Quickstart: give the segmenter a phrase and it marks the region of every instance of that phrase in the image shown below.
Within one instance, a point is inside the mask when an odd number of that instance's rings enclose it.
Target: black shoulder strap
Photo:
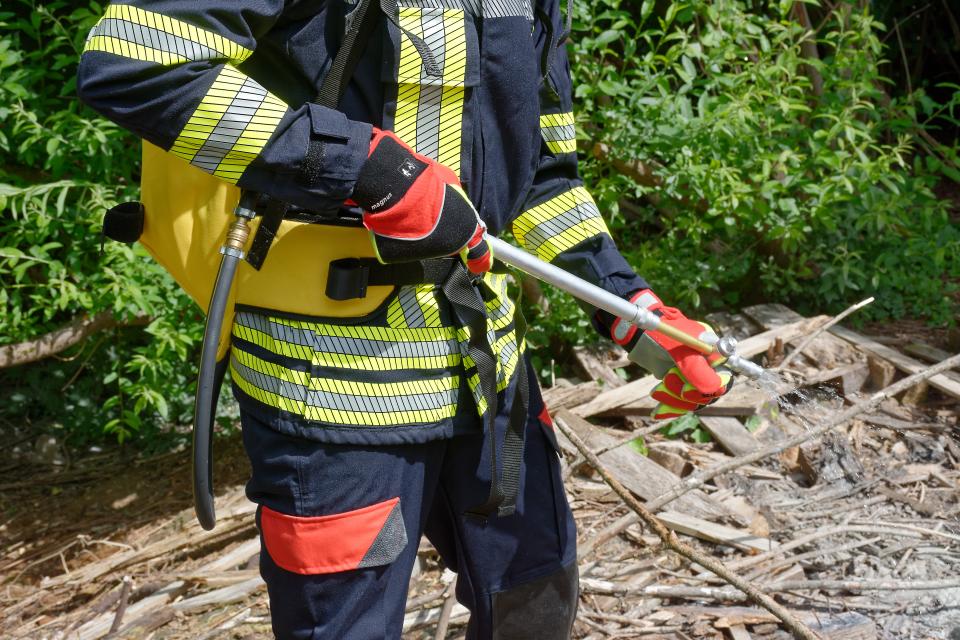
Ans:
[[[318,94],[312,102],[333,109],[337,108],[369,38],[377,23],[378,13],[373,0],[361,0],[345,33],[342,44],[321,84]],[[265,195],[261,200],[264,217],[254,237],[247,260],[257,271],[261,268],[281,222],[289,206]],[[301,168],[300,179],[309,184],[313,184],[324,152],[322,140],[311,140]]]
[[[319,92],[313,102],[319,105],[331,108],[336,108],[356,67],[368,39],[377,22],[378,11],[373,0],[361,0],[359,6],[355,9],[349,26],[345,32],[341,46],[322,82]]]

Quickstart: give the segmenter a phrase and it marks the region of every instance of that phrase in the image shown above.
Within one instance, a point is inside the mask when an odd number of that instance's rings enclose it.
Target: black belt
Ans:
[[[442,284],[456,263],[460,262],[460,258],[445,258],[385,265],[372,258],[345,258],[330,261],[325,292],[327,297],[333,300],[341,301],[366,297],[368,286],[401,286],[421,284]]]

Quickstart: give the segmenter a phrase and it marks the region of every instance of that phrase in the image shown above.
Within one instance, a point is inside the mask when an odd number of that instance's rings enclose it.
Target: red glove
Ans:
[[[732,385],[732,372],[721,367],[725,359],[716,352],[707,356],[655,330],[641,331],[634,325],[616,317],[609,327],[612,338],[628,350],[630,359],[663,380],[650,395],[660,402],[653,415],[657,419],[675,417],[700,408],[714,401],[728,391]],[[663,322],[705,341],[716,340],[716,335],[709,325],[689,319],[677,309],[665,306],[651,290],[642,290],[632,296],[631,301],[660,316]]]
[[[423,155],[418,154],[391,132],[374,128],[368,158],[356,183],[352,199],[364,210],[363,223],[369,231],[379,260],[384,263],[415,261],[461,254],[470,272],[481,273],[490,269],[493,255],[483,237],[486,227],[463,190],[457,177],[452,170]]]

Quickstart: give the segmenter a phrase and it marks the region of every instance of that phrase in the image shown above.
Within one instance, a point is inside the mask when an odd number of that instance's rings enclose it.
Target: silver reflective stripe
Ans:
[[[530,0],[399,0],[399,6],[426,9],[449,9],[462,10],[471,15],[486,18],[511,17],[523,17],[533,21],[533,12]]]
[[[573,227],[584,220],[601,216],[594,202],[578,202],[571,208],[566,211],[553,216],[538,224],[525,234],[524,239],[525,248],[534,254],[540,245]]]
[[[439,159],[441,106],[443,95],[443,76],[437,77],[427,74],[426,69],[421,67],[419,102],[416,125],[417,152],[433,159]],[[424,13],[422,17],[423,39],[429,47],[439,68],[444,69],[446,50],[444,19],[443,13]]]
[[[407,325],[412,328],[421,328],[426,327],[426,324],[423,312],[418,301],[416,288],[412,287],[402,287],[398,295],[398,300],[404,315]]]
[[[436,392],[422,392],[414,394],[394,396],[382,395],[367,396],[308,389],[302,385],[270,376],[256,371],[243,364],[233,355],[231,364],[234,373],[246,381],[264,391],[303,403],[308,407],[333,410],[369,413],[384,413],[423,410],[431,410],[455,404],[458,391],[456,387]]]
[[[236,322],[243,326],[260,332],[281,341],[311,348],[313,351],[342,355],[363,356],[381,358],[410,358],[444,356],[456,351],[455,338],[426,341],[394,341],[359,338],[320,334],[313,331],[304,330],[281,323],[272,322],[260,315],[246,312],[239,312],[236,317]],[[421,309],[414,300],[417,310]]]
[[[212,60],[225,57],[225,53],[217,51],[202,44],[154,28],[115,18],[103,18],[91,31],[88,38],[99,36],[114,37],[132,43],[168,53],[177,55],[192,61],[203,60]]]
[[[542,127],[540,131],[543,137],[547,141],[566,141],[575,140],[576,136],[575,125],[563,125],[561,126],[556,126]]]
[[[245,80],[218,123],[207,139],[191,161],[192,164],[211,173],[215,172],[222,161],[233,149],[267,96],[267,90],[249,76]]]

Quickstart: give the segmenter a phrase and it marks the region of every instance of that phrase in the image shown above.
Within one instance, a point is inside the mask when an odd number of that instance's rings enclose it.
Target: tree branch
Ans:
[[[121,322],[116,319],[112,311],[103,311],[91,317],[85,314],[76,318],[67,325],[33,340],[0,346],[0,369],[8,368],[41,360],[63,351],[79,343],[91,335],[100,331],[120,326],[144,326],[153,320],[149,316],[139,315],[126,322]]]
[[[791,612],[753,585],[728,569],[723,563],[684,544],[625,487],[611,475],[599,459],[580,438],[578,434],[561,420],[556,420],[555,424],[577,448],[584,457],[605,481],[651,530],[657,534],[665,546],[691,561],[707,569],[745,594],[753,601],[777,617],[794,636],[802,640],[819,640],[817,636],[805,625],[795,618]]]
[[[682,481],[671,490],[649,503],[647,507],[651,512],[656,512],[670,502],[691,491],[700,487],[711,479],[803,443],[830,430],[860,414],[873,409],[886,399],[894,396],[937,374],[960,365],[960,354],[956,354],[929,368],[907,377],[885,388],[863,401],[852,406],[835,417],[794,437],[747,455],[738,457],[693,474]],[[614,537],[638,520],[634,514],[628,513],[598,533],[591,545],[580,551],[579,556],[581,560],[607,540]]]

